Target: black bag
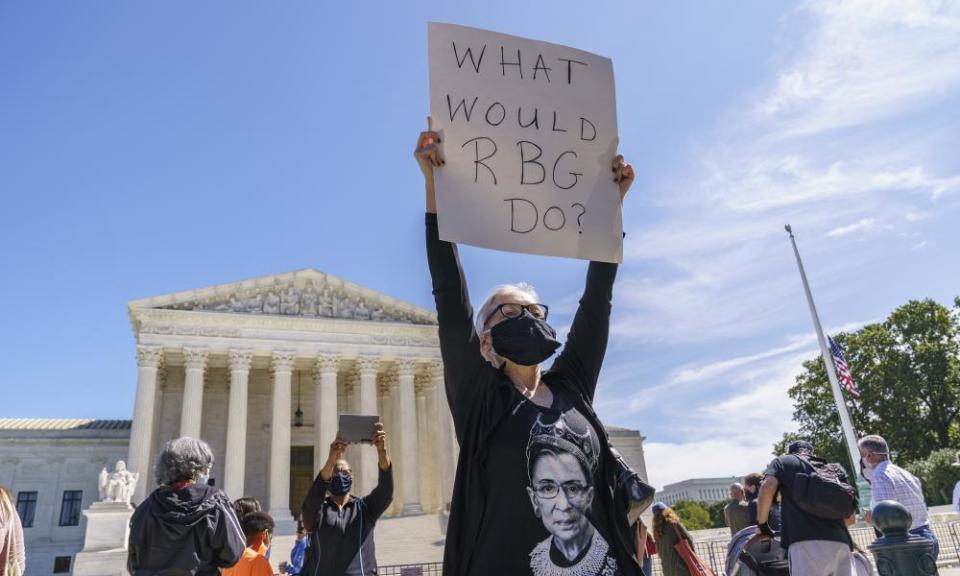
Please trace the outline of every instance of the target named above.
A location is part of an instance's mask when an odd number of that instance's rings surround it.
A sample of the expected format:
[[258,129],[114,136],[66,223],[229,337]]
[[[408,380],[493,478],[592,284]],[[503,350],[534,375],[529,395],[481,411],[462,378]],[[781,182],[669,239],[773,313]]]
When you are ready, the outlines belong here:
[[616,488],[623,491],[627,505],[627,516],[631,526],[638,520],[643,511],[650,507],[655,497],[655,489],[641,479],[637,473],[633,470],[618,451],[612,445],[609,449],[617,467],[616,480]]
[[824,460],[811,455],[796,455],[807,471],[795,475],[792,490],[792,497],[798,508],[809,514],[824,519],[839,520],[846,519],[858,509],[858,499],[856,489],[848,483],[848,477],[843,467],[836,463],[828,463]]

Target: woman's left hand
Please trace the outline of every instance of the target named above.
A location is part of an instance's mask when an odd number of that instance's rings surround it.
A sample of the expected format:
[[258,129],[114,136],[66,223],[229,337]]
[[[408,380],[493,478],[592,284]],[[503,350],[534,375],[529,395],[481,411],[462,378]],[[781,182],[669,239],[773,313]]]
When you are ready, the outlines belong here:
[[635,173],[632,165],[625,163],[623,156],[618,154],[614,159],[612,166],[612,170],[614,173],[614,181],[618,183],[622,202],[627,192],[633,183],[635,178]]

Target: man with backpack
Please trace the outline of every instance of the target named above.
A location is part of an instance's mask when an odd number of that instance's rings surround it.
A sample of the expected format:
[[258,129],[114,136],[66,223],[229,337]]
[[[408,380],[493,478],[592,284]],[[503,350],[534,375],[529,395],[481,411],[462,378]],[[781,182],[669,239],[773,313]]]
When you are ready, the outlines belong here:
[[846,474],[841,467],[814,456],[812,444],[805,441],[795,441],[788,446],[788,454],[775,458],[767,468],[758,500],[758,533],[772,537],[773,532],[768,523],[771,506],[778,491],[782,495],[781,514],[782,527],[781,544],[786,550],[791,576],[851,576],[851,552],[853,544],[844,520],[856,513],[857,502],[854,490],[848,483]]

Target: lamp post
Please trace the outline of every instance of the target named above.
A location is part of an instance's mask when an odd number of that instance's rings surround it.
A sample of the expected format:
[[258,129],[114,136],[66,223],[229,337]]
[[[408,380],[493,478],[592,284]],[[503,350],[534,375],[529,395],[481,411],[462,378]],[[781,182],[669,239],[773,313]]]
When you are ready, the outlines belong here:
[[297,401],[298,399],[297,409],[294,415],[294,427],[302,427],[304,423],[304,414],[301,408],[301,374],[298,370],[297,375],[298,390]]

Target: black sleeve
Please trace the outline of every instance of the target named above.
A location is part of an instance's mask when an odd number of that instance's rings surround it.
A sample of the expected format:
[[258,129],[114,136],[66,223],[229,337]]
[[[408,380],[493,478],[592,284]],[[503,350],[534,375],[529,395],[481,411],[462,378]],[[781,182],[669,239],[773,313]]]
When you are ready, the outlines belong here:
[[473,312],[464,275],[455,243],[440,241],[436,214],[426,213],[426,248],[439,324],[439,336],[447,398],[459,439],[464,418],[460,414],[468,403],[464,392],[469,390],[468,377],[477,374],[485,360],[481,357],[479,340],[474,327]]
[[317,522],[318,513],[324,502],[330,481],[322,478],[319,472],[305,497],[301,507],[301,522],[307,532],[315,529]]
[[781,485],[784,480],[784,464],[781,458],[777,457],[771,461],[764,473],[765,476],[774,476]]
[[555,361],[551,369],[562,374],[575,385],[588,401],[592,403],[608,340],[610,315],[612,306],[612,290],[618,267],[615,263],[591,262],[588,269],[585,289],[562,352]]
[[131,517],[128,539],[128,552],[127,567],[128,571],[131,575],[135,574],[140,565],[140,552],[142,536],[142,525],[141,516],[142,512],[138,508]]
[[748,509],[749,525],[754,526],[758,525],[758,503],[756,499],[750,501],[748,505]]
[[394,487],[392,469],[392,464],[387,470],[383,470],[378,467],[378,484],[364,499],[364,506],[373,521],[377,520],[386,510],[391,504],[393,497]]
[[129,546],[128,549],[127,567],[128,573],[132,575],[135,574],[137,569],[139,565],[139,546]]
[[211,543],[214,554],[213,563],[220,568],[228,568],[236,564],[240,559],[246,546],[246,540],[234,511],[228,499],[224,495],[218,498],[216,510],[215,527],[211,539]]

